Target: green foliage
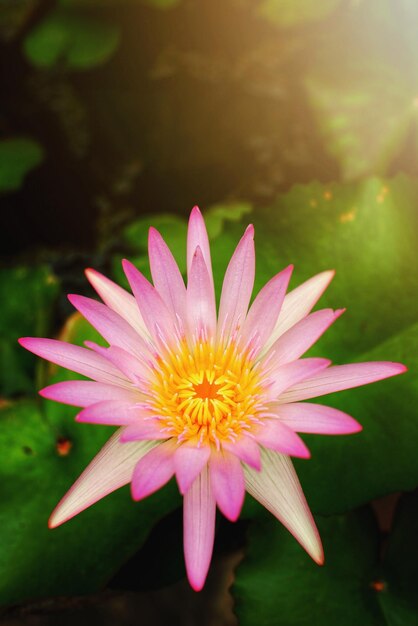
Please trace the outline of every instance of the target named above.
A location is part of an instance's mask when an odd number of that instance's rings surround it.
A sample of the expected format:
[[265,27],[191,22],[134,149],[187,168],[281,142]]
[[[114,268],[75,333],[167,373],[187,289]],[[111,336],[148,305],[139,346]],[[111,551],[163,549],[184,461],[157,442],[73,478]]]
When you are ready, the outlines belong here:
[[418,496],[405,497],[394,531],[389,540],[389,548],[383,563],[379,563],[379,533],[371,513],[367,508],[344,516],[318,519],[318,526],[324,545],[326,559],[324,567],[319,567],[309,559],[291,535],[272,516],[250,524],[246,558],[238,568],[233,589],[240,626],[258,624],[262,626],[323,626],[338,624],[342,626],[357,624],[364,626],[391,626],[415,623],[417,603],[416,598],[416,587],[418,583],[416,533],[411,532],[418,522],[417,513]]
[[[289,193],[279,197],[274,205],[254,212],[252,216],[255,224],[257,264],[256,291],[274,274],[290,263],[295,263],[293,287],[323,269],[336,269],[336,278],[318,305],[322,308],[329,306],[336,308],[347,306],[347,312],[321,339],[310,354],[330,357],[336,363],[369,360],[400,360],[411,370],[403,376],[317,400],[352,414],[364,427],[363,433],[344,437],[305,436],[313,455],[310,460],[296,460],[296,465],[310,505],[316,512],[326,514],[347,511],[375,497],[401,489],[411,489],[418,483],[418,461],[414,443],[418,435],[418,423],[413,418],[413,409],[418,403],[418,359],[418,295],[417,222],[418,184],[402,176],[390,181],[375,179],[352,185],[322,185],[317,183],[295,187]],[[221,287],[223,273],[235,245],[246,224],[245,219],[238,227],[230,223],[214,244],[212,256],[218,293]],[[253,514],[251,501],[247,504],[249,514]]]
[[[186,220],[173,214],[161,214],[154,216],[150,215],[136,220],[126,227],[123,233],[123,243],[127,246],[129,253],[129,259],[151,280],[148,259],[148,232],[151,225],[161,233],[174,256],[182,273],[186,273],[186,247],[187,225]],[[112,266],[113,272],[119,283],[128,286],[127,280],[124,274],[121,264],[122,259],[120,255],[116,255],[112,260]]]
[[314,42],[315,50],[304,80],[308,96],[327,149],[339,164],[343,178],[350,180],[371,173],[385,173],[409,138],[413,152],[417,154],[417,94],[418,84],[416,78],[418,63],[415,25],[418,14],[416,5],[405,0],[400,0],[395,7],[387,0],[373,0],[369,3],[347,6],[344,20],[330,31],[319,33]]
[[205,221],[209,238],[212,240],[217,238],[222,232],[227,222],[240,222],[244,217],[252,212],[252,207],[250,203],[246,202],[234,202],[232,203],[222,203],[211,206],[204,214]]
[[341,0],[262,0],[259,9],[260,14],[276,24],[285,27],[294,26],[302,23],[320,20],[325,18],[332,13],[341,2]]
[[14,191],[20,188],[27,173],[41,163],[44,157],[44,153],[42,147],[36,142],[30,139],[24,138],[15,138],[0,141],[0,193]]
[[[52,530],[47,529],[48,517],[60,499],[110,436],[113,428],[76,424],[73,419],[76,409],[48,401],[40,402],[26,401],[17,403],[7,403],[0,412],[0,502],[0,520],[3,536],[0,552],[0,604],[9,604],[35,597],[69,594],[80,594],[95,591],[106,582],[127,558],[140,547],[157,521],[180,504],[178,492],[173,482],[158,494],[138,503],[131,501],[128,486],[111,495],[59,528]],[[76,314],[65,327],[62,339],[77,343],[88,339],[97,340],[97,333]],[[49,382],[78,377],[58,368],[52,368],[53,377]],[[71,446],[67,454],[60,453],[60,444],[64,441]]]
[[28,60],[38,68],[51,68],[57,66],[62,66],[70,69],[83,70],[103,64],[110,58],[118,47],[120,34],[117,26],[107,22],[89,19],[81,14],[73,13],[64,9],[58,9],[51,13],[29,34],[24,43],[24,52]]
[[[53,530],[47,528],[48,517],[60,499],[110,435],[111,429],[75,425],[58,405],[47,414],[34,402],[11,404],[0,412],[0,450],[2,461],[0,465],[0,496],[1,500],[0,517],[3,539],[0,549],[0,603],[5,604],[20,602],[28,598],[68,594],[81,594],[97,590],[142,543],[157,520],[178,504],[178,494],[174,484],[167,486],[164,491],[139,503],[132,502],[128,488],[124,488],[106,498],[63,526]],[[60,456],[57,444],[62,437],[73,444],[67,456]]]
[[0,394],[7,396],[24,392],[33,393],[39,382],[35,376],[35,365],[40,363],[38,359],[20,347],[17,343],[19,337],[31,335],[43,335],[48,333],[53,305],[58,293],[59,285],[56,278],[48,267],[43,266],[34,268],[22,267],[0,270],[0,300],[2,304],[0,308]]

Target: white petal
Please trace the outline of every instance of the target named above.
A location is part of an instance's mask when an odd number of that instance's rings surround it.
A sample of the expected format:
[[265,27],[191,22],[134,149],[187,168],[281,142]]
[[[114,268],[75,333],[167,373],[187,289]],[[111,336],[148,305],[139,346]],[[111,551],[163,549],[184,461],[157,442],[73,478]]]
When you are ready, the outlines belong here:
[[56,507],[51,516],[48,524],[50,528],[57,527],[110,493],[130,482],[134,468],[138,461],[159,442],[150,441],[130,443],[120,443],[120,436],[123,429],[118,429],[109,440],[81,475]]
[[284,524],[306,551],[318,564],[322,564],[324,559],[321,541],[314,521],[292,463],[289,457],[262,448],[262,470],[258,472],[245,465],[244,468],[247,491]]
[[275,340],[295,324],[308,315],[328,286],[335,274],[335,271],[325,271],[313,277],[302,284],[286,295],[281,310],[277,323],[266,345],[265,350],[269,349]]

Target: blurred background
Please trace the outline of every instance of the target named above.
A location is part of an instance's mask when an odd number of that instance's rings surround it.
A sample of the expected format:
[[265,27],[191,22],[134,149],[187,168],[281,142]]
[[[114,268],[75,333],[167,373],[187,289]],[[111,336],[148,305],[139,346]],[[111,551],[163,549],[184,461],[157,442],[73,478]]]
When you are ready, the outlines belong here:
[[[418,438],[418,3],[414,0],[193,0],[0,0],[0,499],[0,621],[7,624],[150,624],[230,626],[418,625],[418,457],[416,453]],[[219,518],[214,561],[205,591],[195,595],[184,580],[180,500],[173,483],[142,503],[131,503],[128,490],[121,489],[56,531],[45,528],[50,511],[109,435],[109,428],[73,424],[74,409],[38,399],[37,390],[50,382],[75,377],[38,361],[15,343],[21,335],[53,336],[80,343],[96,335],[72,310],[65,294],[73,292],[91,295],[82,270],[90,265],[126,285],[119,263],[126,256],[148,275],[147,232],[151,223],[162,231],[184,272],[187,216],[197,203],[207,218],[218,294],[226,264],[243,229],[251,220],[256,226],[257,264],[256,289],[288,263],[296,264],[293,286],[324,269],[336,268],[337,276],[320,304],[349,310],[312,352],[338,362],[379,359],[400,360],[409,367],[408,375],[329,398],[329,403],[350,413],[365,426],[362,433],[349,437],[306,437],[313,459],[295,463],[324,541],[327,565],[318,569],[283,529],[248,497],[242,521],[234,526]]]

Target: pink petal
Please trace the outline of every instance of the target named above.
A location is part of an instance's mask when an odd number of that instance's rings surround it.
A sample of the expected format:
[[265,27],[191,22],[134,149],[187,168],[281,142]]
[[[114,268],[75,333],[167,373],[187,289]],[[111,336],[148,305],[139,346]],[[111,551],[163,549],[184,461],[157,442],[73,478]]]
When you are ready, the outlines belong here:
[[[170,480],[174,474],[174,466],[173,455],[175,448],[175,444],[171,441],[160,444],[155,447],[147,454],[141,458],[135,467],[132,478],[131,490],[133,499],[138,500],[142,499],[158,490]],[[134,445],[127,443],[126,445]]]
[[108,361],[105,358],[94,352],[81,347],[56,340],[40,338],[33,338],[27,337],[19,340],[19,343],[24,347],[35,354],[55,364],[91,378],[96,381],[118,385],[127,386],[128,382],[118,370]]
[[262,448],[262,471],[258,472],[250,468],[244,468],[247,491],[275,516],[281,521],[313,559],[319,564],[323,564],[324,559],[321,541],[314,521],[292,463],[289,457]]
[[134,297],[124,289],[112,281],[93,269],[90,268],[86,270],[86,276],[93,287],[106,305],[127,321],[131,327],[135,329],[140,335],[148,337],[148,333]]
[[140,458],[155,446],[155,442],[139,442],[128,444],[121,444],[119,440],[121,428],[113,435],[85,470],[53,511],[48,524],[50,528],[57,527],[110,493],[130,482],[134,468]]
[[148,354],[148,347],[144,340],[121,316],[105,305],[94,300],[83,296],[69,294],[68,299],[73,305],[90,323],[104,338],[109,344],[117,346],[124,349],[128,352],[133,352],[139,355]]
[[206,265],[199,245],[195,251],[190,270],[187,291],[187,309],[189,330],[196,340],[209,339],[214,336],[216,329],[216,307],[214,291]]
[[186,298],[186,290],[183,279],[176,262],[170,250],[159,232],[155,228],[151,227],[149,231],[149,237],[148,244],[150,268],[153,281],[155,287],[167,306],[171,311],[174,317],[179,316],[181,320],[185,320],[186,314],[185,300]]
[[268,390],[268,394],[273,400],[281,394],[287,389],[308,378],[328,367],[332,363],[328,359],[316,358],[305,358],[285,364],[270,372],[269,373],[272,380],[272,385]]
[[206,266],[209,276],[210,282],[213,289],[213,277],[209,242],[205,224],[201,213],[198,207],[196,205],[192,211],[189,219],[187,239],[187,264],[188,274],[189,276],[195,251],[198,246],[200,247]]
[[261,470],[260,449],[255,440],[247,436],[241,435],[235,442],[223,441],[222,444],[222,448],[238,457],[242,461],[257,470]]
[[406,371],[406,367],[400,363],[386,362],[367,362],[344,365],[333,366],[300,383],[289,389],[278,399],[282,403],[294,402],[316,397],[339,391],[367,384],[400,374]]
[[295,324],[308,315],[330,283],[335,274],[335,271],[325,271],[313,277],[302,284],[286,295],[277,323],[266,347],[270,347],[279,336],[280,336]]
[[249,310],[247,317],[242,329],[243,342],[245,344],[251,340],[256,335],[261,346],[264,345],[265,341],[271,334],[277,321],[293,268],[291,265],[271,279],[261,290],[255,299]]
[[96,423],[115,426],[120,426],[129,424],[138,419],[138,412],[141,416],[140,410],[133,404],[125,401],[115,400],[104,400],[91,405],[81,411],[76,417],[76,421],[87,423]]
[[161,331],[166,340],[170,339],[176,331],[173,317],[158,292],[144,276],[129,262],[129,261],[124,260],[122,264],[126,275],[130,284],[142,316],[149,331],[158,343],[161,339]]
[[[146,380],[149,378],[151,370],[146,364],[144,360],[140,360],[125,350],[116,346],[111,346],[107,348],[96,344],[94,342],[86,341],[85,345],[103,356],[108,360],[124,374],[128,378],[135,384],[142,380]],[[147,354],[143,356],[147,359]]]
[[38,393],[45,398],[74,406],[83,407],[106,400],[123,400],[134,403],[138,401],[139,397],[136,391],[123,388],[118,386],[89,381],[67,381],[54,384],[46,387]]
[[196,479],[191,487],[184,496],[184,548],[186,568],[189,581],[194,591],[200,591],[204,585],[209,567],[213,549],[214,539],[216,504],[210,483],[208,467],[205,467]]
[[279,420],[273,419],[264,419],[259,430],[255,435],[257,442],[265,447],[287,455],[302,458],[310,458],[310,453],[304,442],[294,431]]
[[254,282],[255,266],[254,237],[254,229],[251,224],[246,230],[237,247],[231,259],[225,274],[221,295],[218,320],[218,327],[222,338],[226,339],[244,324],[250,300]]
[[222,513],[231,521],[236,521],[240,514],[244,502],[245,490],[244,474],[239,460],[234,454],[213,451],[211,457],[209,466],[210,472],[210,479],[214,495],[218,506]]
[[168,439],[172,436],[162,431],[162,427],[159,423],[158,418],[150,419],[150,415],[145,418],[136,419],[135,422],[128,425],[121,436],[120,440],[124,442],[143,440],[161,440]]
[[325,309],[313,313],[304,318],[280,336],[271,348],[266,357],[268,360],[268,367],[276,367],[280,365],[297,359],[305,353],[319,338],[327,329],[345,310],[341,309],[334,312],[332,309]]
[[272,403],[271,407],[276,413],[278,419],[296,432],[328,434],[332,435],[356,433],[362,430],[362,426],[349,415],[337,409],[313,403],[300,403],[284,404]]
[[210,447],[206,445],[199,447],[186,444],[182,444],[176,451],[174,457],[174,463],[177,480],[180,492],[183,495],[188,491],[198,475],[209,460],[210,452]]

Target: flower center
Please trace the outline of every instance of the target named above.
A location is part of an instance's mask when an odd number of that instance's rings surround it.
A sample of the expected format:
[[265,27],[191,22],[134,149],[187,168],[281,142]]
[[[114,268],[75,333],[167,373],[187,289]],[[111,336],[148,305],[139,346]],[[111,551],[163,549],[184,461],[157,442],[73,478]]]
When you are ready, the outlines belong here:
[[209,442],[219,448],[223,441],[235,441],[241,433],[250,431],[255,423],[260,423],[256,413],[260,410],[259,400],[262,389],[257,366],[244,351],[239,351],[235,344],[215,347],[209,343],[200,343],[191,349],[184,343],[179,350],[159,359],[150,391],[152,399],[149,408],[159,418],[162,430],[177,438],[179,442],[190,441],[198,445]]
[[221,399],[221,396],[218,395],[218,390],[222,387],[214,382],[210,383],[207,377],[204,373],[203,382],[199,384],[196,384],[193,386],[196,397],[203,399],[207,399],[211,400],[216,399]]

